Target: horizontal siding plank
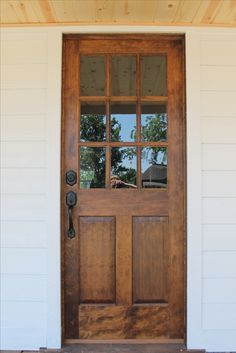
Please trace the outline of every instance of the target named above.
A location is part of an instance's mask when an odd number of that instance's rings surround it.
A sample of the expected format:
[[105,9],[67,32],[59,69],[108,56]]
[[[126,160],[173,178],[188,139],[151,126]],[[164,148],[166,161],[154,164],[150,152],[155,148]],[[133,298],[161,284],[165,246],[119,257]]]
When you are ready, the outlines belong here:
[[[23,39],[20,37],[14,40],[3,40],[1,44],[1,65],[10,64],[18,64],[47,63],[47,41],[46,37],[38,38],[35,36],[36,38]],[[24,33],[23,38],[26,37]]]
[[8,221],[12,220],[17,221],[28,220],[26,221],[35,220],[43,221],[46,217],[46,199],[45,195],[39,195],[11,194],[13,195],[7,194],[3,194],[1,198],[1,211],[2,209],[1,219],[4,221]]
[[201,42],[201,64],[204,65],[236,65],[236,39],[226,40],[230,37],[229,36],[225,36],[225,38],[221,40],[205,40]]
[[203,279],[203,303],[236,303],[236,280],[231,278],[209,279],[211,278],[207,279]]
[[219,330],[217,329],[227,330],[236,329],[236,304],[203,304],[203,329],[210,329]]
[[3,302],[1,310],[1,319],[2,327],[11,328],[25,328],[26,330],[32,328],[37,328],[44,329],[46,325],[46,303],[36,302]]
[[202,121],[202,142],[205,143],[235,143],[236,145],[236,133],[235,135],[236,127],[236,110],[235,113],[235,118],[226,118],[228,117],[220,118],[203,118]]
[[236,107],[236,92],[230,92],[206,91],[202,91],[201,94],[201,114],[202,116],[225,117],[235,117]]
[[11,194],[26,193],[24,194],[39,193],[45,193],[46,185],[46,169],[29,169],[9,168],[5,168],[0,170],[1,186],[1,192],[6,194],[10,193]]
[[205,348],[207,352],[233,352],[235,351],[236,341],[236,330],[202,330],[202,337],[204,344],[204,348]]
[[203,213],[203,224],[235,224],[236,222],[236,198],[204,198],[202,203],[203,207],[202,211]]
[[204,252],[203,255],[203,277],[206,278],[224,278],[235,277],[235,281],[236,279],[236,251],[219,251],[215,252]]
[[44,140],[46,136],[46,119],[44,115],[28,116],[12,116],[6,115],[2,116],[1,123],[1,140],[4,141],[10,140],[19,141],[33,141]]
[[47,87],[47,64],[35,64],[27,63],[29,64],[5,65],[1,65],[1,89],[41,89]]
[[210,251],[218,251],[231,250],[236,251],[236,224],[218,224],[216,225],[204,225],[203,228],[203,250]]
[[33,350],[38,351],[39,347],[47,347],[47,339],[46,326],[43,328],[34,328],[28,327],[27,329],[19,327],[18,328],[12,327],[14,328],[2,328],[0,331],[0,348],[6,350]]
[[38,221],[34,222],[30,221],[7,221],[5,222],[1,222],[0,227],[1,225],[1,241],[2,247],[25,248],[46,248],[47,244],[47,226],[46,222],[42,221]]
[[202,185],[203,191],[202,193],[204,197],[236,197],[236,171],[204,171],[202,174]]
[[[202,66],[201,69],[201,90],[216,91],[236,91],[236,63],[235,66]],[[235,58],[235,63],[236,61],[236,56]]]
[[1,115],[24,115],[28,114],[30,115],[39,114],[43,115],[46,114],[46,89],[37,89],[33,90],[29,89],[22,90],[1,90],[1,101],[3,102],[1,106]]
[[1,275],[1,300],[4,301],[38,301],[45,302],[47,299],[47,280],[46,276],[18,275]]
[[1,270],[3,274],[14,274],[31,275],[29,274],[36,275],[46,275],[47,271],[47,249],[20,249],[2,248],[1,251]]
[[44,142],[1,142],[1,162],[3,168],[27,168],[25,167],[36,168],[34,167],[40,168],[45,167],[45,158],[46,160],[45,151],[46,147]]
[[202,166],[203,170],[217,170],[221,171],[226,170],[231,170],[235,171],[236,169],[236,144],[203,144],[202,147]]

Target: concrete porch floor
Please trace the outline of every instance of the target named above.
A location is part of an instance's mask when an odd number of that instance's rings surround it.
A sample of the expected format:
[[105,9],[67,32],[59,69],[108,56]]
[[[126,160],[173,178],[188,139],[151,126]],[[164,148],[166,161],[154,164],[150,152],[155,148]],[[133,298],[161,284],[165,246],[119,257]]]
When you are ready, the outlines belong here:
[[156,344],[151,344],[72,344],[64,345],[62,349],[60,350],[41,349],[38,351],[32,351],[28,350],[16,351],[4,350],[0,351],[0,353],[61,353],[204,353],[206,350],[188,350],[181,344]]

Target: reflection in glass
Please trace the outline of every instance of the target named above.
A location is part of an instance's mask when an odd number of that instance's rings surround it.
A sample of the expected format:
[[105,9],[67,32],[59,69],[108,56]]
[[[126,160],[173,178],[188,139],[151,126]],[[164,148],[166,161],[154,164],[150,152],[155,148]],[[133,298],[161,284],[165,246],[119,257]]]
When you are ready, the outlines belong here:
[[166,78],[167,80],[166,73],[166,56],[141,56],[141,92],[142,96],[167,96]]
[[166,188],[167,184],[167,148],[157,147],[147,147],[142,149],[142,159],[141,163],[142,173],[142,188]]
[[111,188],[136,188],[136,169],[137,171],[136,162],[136,148],[132,147],[123,147],[119,148],[115,147],[111,149]]
[[105,188],[105,148],[89,147],[80,147],[80,188],[84,189],[95,188]]
[[118,103],[111,105],[111,125],[110,123],[111,129],[111,141],[123,141],[128,142],[135,141],[136,139],[136,106],[133,104]]
[[111,95],[116,96],[132,96],[136,95],[136,58],[133,56],[113,56],[111,60]]
[[106,80],[105,77],[105,61],[103,56],[81,56],[80,59],[80,95],[85,96],[103,96],[106,94],[105,85]]
[[106,141],[106,116],[105,107],[104,103],[98,102],[94,103],[81,103],[80,128],[80,141]]
[[166,104],[149,103],[142,105],[141,111],[141,137],[142,141],[165,141],[167,138],[167,121]]

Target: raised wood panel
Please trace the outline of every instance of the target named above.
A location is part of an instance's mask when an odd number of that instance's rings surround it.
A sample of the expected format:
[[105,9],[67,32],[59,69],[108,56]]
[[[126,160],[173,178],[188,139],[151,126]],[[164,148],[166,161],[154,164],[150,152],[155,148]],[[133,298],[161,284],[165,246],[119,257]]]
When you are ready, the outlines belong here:
[[29,221],[9,221],[7,222],[5,221],[0,223],[1,229],[1,243],[2,247],[25,248],[27,247],[32,248],[46,248],[47,244],[47,231],[46,233],[47,227],[46,222],[42,221],[35,222]]
[[81,339],[118,339],[120,338],[133,339],[137,337],[142,339],[147,338],[165,337],[166,333],[168,332],[169,320],[169,310],[167,306],[149,305],[141,305],[129,307],[127,306],[112,306],[81,305],[79,308],[79,314],[80,336]]
[[80,303],[113,303],[115,299],[115,220],[111,217],[80,217],[79,222],[79,240],[80,254],[79,258],[80,274]]
[[203,224],[234,224],[235,222],[235,214],[236,202],[236,198],[204,198],[203,201],[202,205],[203,209],[202,208],[203,216]]
[[227,143],[227,144],[231,143],[236,144],[236,133],[235,135],[236,127],[236,110],[235,113],[235,118],[226,118],[228,117],[220,118],[221,117],[215,118],[206,118],[202,119],[202,142],[205,143]]
[[203,255],[203,278],[225,278],[236,277],[236,251],[215,251],[213,252],[204,252]]
[[203,249],[206,251],[222,251],[226,250],[232,251],[236,251],[236,225],[234,224],[218,224],[216,225],[212,224],[210,225],[204,225],[203,228]]
[[[127,215],[128,212],[130,212],[134,215],[155,215],[161,212],[162,215],[166,215],[167,211],[162,211],[167,209],[168,198],[166,194],[165,190],[155,190],[154,194],[152,190],[147,190],[147,189],[143,192],[137,193],[136,190],[125,189],[103,190],[92,190],[92,189],[88,191],[84,190],[80,190],[79,193],[80,203],[78,207],[80,215],[92,215],[96,212],[99,216],[104,214],[112,216],[114,213],[118,215]],[[112,209],[111,206],[111,197],[112,199]]]
[[1,0],[1,23],[9,25],[32,24],[60,24],[64,23],[69,24],[85,24],[108,24],[129,24],[139,23],[142,24],[171,24],[178,25],[187,24],[204,25],[235,26],[235,4],[230,0],[187,0],[189,1],[177,0],[173,1],[159,0],[158,2],[150,0],[121,0],[117,1],[107,0],[49,0],[45,1],[35,0]]
[[[214,91],[236,91],[236,66],[202,66],[201,69],[201,90]],[[235,44],[236,46],[236,41]],[[236,61],[236,56],[235,59]]]
[[235,117],[236,107],[236,105],[235,92],[226,92],[210,91],[206,91],[201,93],[201,115],[203,116],[220,117]]
[[203,174],[202,186],[203,188],[203,196],[206,197],[236,197],[236,182],[235,184],[236,176],[236,171],[204,171]]
[[46,159],[46,155],[45,151],[46,147],[44,142],[12,142],[1,142],[1,164],[2,168],[40,168],[45,167]]
[[234,278],[218,278],[214,279],[210,278],[208,278],[203,280],[203,297],[202,299],[203,303],[233,303],[235,302],[236,294],[236,282]]
[[1,91],[1,100],[3,103],[1,106],[1,115],[23,115],[42,114],[46,114],[46,95],[47,93],[45,89],[30,90],[30,89],[25,90],[19,89],[21,90],[5,90]]
[[202,166],[203,170],[213,170],[224,171],[222,170],[235,171],[236,169],[236,144],[206,144],[202,145]]
[[167,265],[168,263],[168,219],[164,217],[133,217],[133,302],[135,303],[168,302],[167,293],[168,269]]
[[202,309],[202,320],[203,329],[208,330],[235,330],[236,328],[236,314],[235,316],[236,308],[236,303],[224,304],[226,303],[208,304],[210,303],[206,304],[203,304]]
[[[18,116],[18,115],[13,116],[7,115],[3,115],[1,119],[1,141],[31,141],[35,142],[36,141],[45,140],[46,136],[46,120],[45,116],[41,115]],[[14,130],[13,128],[14,125]]]

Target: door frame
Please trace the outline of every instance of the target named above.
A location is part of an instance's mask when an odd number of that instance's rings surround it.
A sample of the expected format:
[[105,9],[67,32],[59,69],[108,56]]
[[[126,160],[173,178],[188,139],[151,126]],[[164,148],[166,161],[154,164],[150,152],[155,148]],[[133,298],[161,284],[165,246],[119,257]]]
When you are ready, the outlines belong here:
[[[185,34],[159,34],[161,33],[153,34],[132,34],[128,33],[106,34],[79,34],[64,34],[62,40],[63,48],[65,39],[74,39],[89,38],[93,39],[104,38],[104,39],[109,38],[142,39],[146,38],[171,40],[172,39],[181,39],[183,43],[183,55],[182,59],[183,65],[183,90],[182,94],[183,106],[183,116],[184,158],[184,166],[183,164],[184,174],[184,236],[183,234],[184,242],[183,246],[184,248],[184,299],[184,330],[185,332],[184,343],[186,343],[187,337],[187,230],[186,232],[187,224],[187,183],[186,185],[187,177],[186,148],[187,142],[186,119],[186,81],[185,42]],[[60,218],[61,222],[61,306],[62,338],[62,343],[102,343],[106,342],[113,343],[146,343],[150,342],[163,343],[183,343],[183,341],[170,339],[157,339],[135,340],[131,339],[125,340],[100,340],[64,339],[64,271],[65,249],[65,237],[64,232],[65,226],[63,214],[63,204],[65,203],[64,196],[65,192],[64,187],[65,187],[64,160],[64,147],[65,117],[63,109],[64,105],[63,104],[64,100],[63,98],[64,76],[65,72],[64,67],[64,56],[65,52],[63,49],[62,56],[62,90],[61,105],[62,111],[61,119],[62,123],[61,130],[61,204],[60,202],[61,216]]]

